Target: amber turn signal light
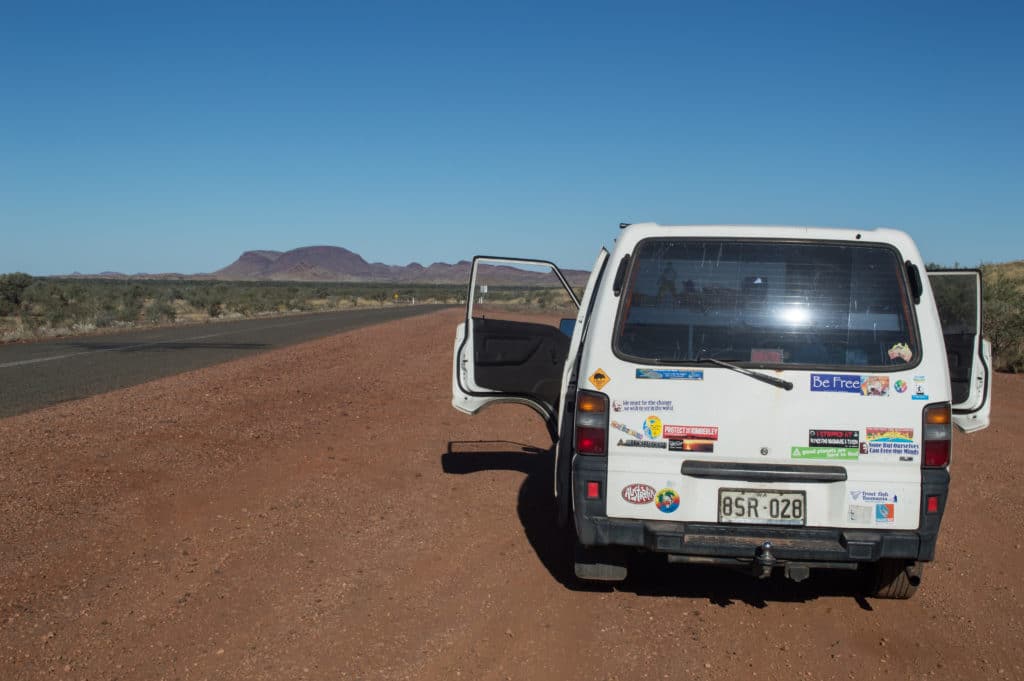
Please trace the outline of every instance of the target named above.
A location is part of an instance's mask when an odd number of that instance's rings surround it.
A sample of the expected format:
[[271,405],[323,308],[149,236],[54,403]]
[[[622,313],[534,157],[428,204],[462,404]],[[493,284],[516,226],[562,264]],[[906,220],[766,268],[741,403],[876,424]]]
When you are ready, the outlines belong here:
[[600,396],[593,394],[582,392],[578,396],[577,407],[578,411],[589,413],[602,413],[606,410],[607,400]]
[[930,405],[925,411],[925,423],[930,424],[941,425],[950,424],[951,420],[951,411],[948,405]]

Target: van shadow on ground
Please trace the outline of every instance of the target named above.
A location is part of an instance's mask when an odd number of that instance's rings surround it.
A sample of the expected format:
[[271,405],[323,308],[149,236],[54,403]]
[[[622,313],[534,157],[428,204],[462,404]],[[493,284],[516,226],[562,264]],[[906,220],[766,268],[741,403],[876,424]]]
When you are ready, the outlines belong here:
[[865,610],[873,609],[859,592],[859,574],[845,571],[812,571],[810,578],[800,583],[791,582],[780,575],[763,581],[727,568],[668,564],[664,557],[656,554],[635,554],[630,562],[628,580],[614,587],[577,581],[573,575],[570,545],[566,531],[557,528],[554,499],[552,493],[553,449],[543,449],[509,441],[451,441],[441,457],[442,470],[449,475],[466,475],[489,470],[517,471],[526,474],[519,492],[517,509],[526,537],[551,576],[568,589],[579,591],[607,590],[616,589],[647,596],[702,598],[723,607],[739,601],[760,609],[772,602],[800,602],[823,597],[853,598]]

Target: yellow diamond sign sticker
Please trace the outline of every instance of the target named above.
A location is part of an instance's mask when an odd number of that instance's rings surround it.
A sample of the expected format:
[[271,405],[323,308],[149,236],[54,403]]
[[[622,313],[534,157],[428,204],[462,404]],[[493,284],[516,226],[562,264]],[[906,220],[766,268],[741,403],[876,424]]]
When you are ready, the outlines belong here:
[[600,391],[611,379],[602,369],[598,368],[595,372],[590,375],[588,379],[591,384]]

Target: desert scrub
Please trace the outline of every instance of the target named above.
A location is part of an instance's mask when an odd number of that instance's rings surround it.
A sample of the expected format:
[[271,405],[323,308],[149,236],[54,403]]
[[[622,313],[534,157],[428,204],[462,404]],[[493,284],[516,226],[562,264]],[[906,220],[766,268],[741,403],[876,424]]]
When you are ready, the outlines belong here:
[[33,283],[33,277],[24,273],[17,272],[0,275],[0,316],[12,316],[19,312],[25,290]]
[[173,303],[173,299],[165,298],[160,298],[153,301],[146,307],[145,314],[146,321],[157,324],[160,323],[172,322],[176,319],[177,311]]
[[161,324],[183,319],[195,321],[300,311],[347,309],[372,304],[445,303],[464,299],[466,286],[336,282],[219,281],[196,279],[151,280],[35,277],[22,273],[0,274],[0,331],[6,339],[49,336],[96,328],[129,327],[139,324]]
[[1019,373],[1024,371],[1024,278],[1018,278],[991,266],[982,267],[984,279],[983,286],[983,321],[984,335],[991,341],[993,349],[993,362],[997,370]]

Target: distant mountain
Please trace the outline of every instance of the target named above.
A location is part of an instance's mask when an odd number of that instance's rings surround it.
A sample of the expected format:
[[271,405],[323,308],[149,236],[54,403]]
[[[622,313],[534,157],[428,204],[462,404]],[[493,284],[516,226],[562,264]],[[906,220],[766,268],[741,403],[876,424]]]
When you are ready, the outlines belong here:
[[[416,261],[405,266],[369,263],[359,255],[344,248],[332,246],[310,246],[283,252],[274,250],[253,250],[244,252],[235,262],[212,273],[191,274],[169,273],[152,274],[144,273],[127,274],[109,271],[98,274],[83,274],[78,272],[60,277],[91,279],[145,279],[267,281],[379,282],[387,283],[467,285],[470,277],[471,262],[462,260],[453,264],[434,263],[426,267]],[[554,278],[548,273],[541,273],[510,267],[483,266],[480,275],[482,284],[495,285],[527,285],[548,286],[554,284]],[[584,286],[589,276],[587,271],[563,269],[563,273],[573,286]]]
[[[434,284],[467,284],[470,276],[471,262],[463,260],[454,264],[434,263],[427,267],[415,262],[403,266],[369,263],[359,255],[344,248],[332,246],[313,246],[299,248],[284,252],[265,250],[245,251],[235,262],[207,276],[217,279],[236,280],[323,281],[382,282]],[[548,285],[553,281],[550,274],[533,272],[510,267],[485,266],[480,274],[490,285]],[[579,270],[562,270],[571,283],[576,286],[584,285],[590,273]]]

